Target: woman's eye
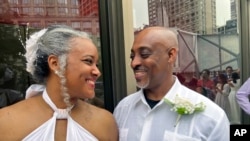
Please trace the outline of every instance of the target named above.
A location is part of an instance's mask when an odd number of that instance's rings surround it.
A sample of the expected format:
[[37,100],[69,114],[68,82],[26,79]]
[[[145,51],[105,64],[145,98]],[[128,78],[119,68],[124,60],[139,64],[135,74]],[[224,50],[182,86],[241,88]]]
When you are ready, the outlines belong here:
[[89,63],[87,64],[93,64],[93,60],[89,59],[86,59],[82,61]]

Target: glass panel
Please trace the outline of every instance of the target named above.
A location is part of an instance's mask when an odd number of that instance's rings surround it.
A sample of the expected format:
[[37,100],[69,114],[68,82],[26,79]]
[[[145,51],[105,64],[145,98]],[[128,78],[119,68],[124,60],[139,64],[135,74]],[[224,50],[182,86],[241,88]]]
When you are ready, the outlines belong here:
[[[0,50],[0,107],[12,104],[24,98],[26,89],[34,82],[26,71],[25,60],[24,56],[25,50],[25,41],[33,32],[53,24],[65,24],[82,31],[88,32],[96,45],[101,59],[101,53],[99,25],[98,0],[86,0],[82,1],[74,0],[70,1],[66,0],[0,0],[0,39],[1,45]],[[103,97],[104,99],[103,84],[103,80],[101,76],[96,84],[96,94],[97,100],[101,105],[97,106],[104,106]],[[6,96],[8,96],[12,93],[16,95],[8,101]],[[101,73],[102,71],[102,65],[100,59],[99,63]]]
[[[210,71],[210,80],[214,82],[214,87],[209,89],[205,88],[209,92],[210,89],[213,91],[218,82],[218,72],[227,75],[226,69],[227,65],[233,67],[233,72],[239,73],[240,64],[239,59],[240,54],[238,22],[238,0],[162,0],[133,0],[134,21],[135,35],[139,31],[150,26],[162,26],[171,28],[178,33],[179,47],[179,53],[174,72],[178,77],[181,76],[184,78],[183,84],[196,91],[199,86],[197,83],[190,83],[195,79],[196,81],[203,80],[201,76],[202,70],[207,69]],[[240,123],[240,117],[237,122],[230,119],[231,123]],[[212,97],[207,96],[213,100],[215,96],[212,92]]]

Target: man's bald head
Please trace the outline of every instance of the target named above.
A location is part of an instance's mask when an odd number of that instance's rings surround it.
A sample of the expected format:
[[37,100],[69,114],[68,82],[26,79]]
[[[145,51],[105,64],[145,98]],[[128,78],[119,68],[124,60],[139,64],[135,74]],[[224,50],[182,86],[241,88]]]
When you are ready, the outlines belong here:
[[145,29],[138,33],[138,35],[136,37],[135,41],[137,40],[141,40],[143,37],[143,40],[148,40],[152,42],[154,42],[154,44],[164,44],[165,47],[169,48],[173,48],[173,47],[177,48],[178,46],[178,41],[176,33],[172,30],[168,28],[156,26],[154,27],[149,27]]

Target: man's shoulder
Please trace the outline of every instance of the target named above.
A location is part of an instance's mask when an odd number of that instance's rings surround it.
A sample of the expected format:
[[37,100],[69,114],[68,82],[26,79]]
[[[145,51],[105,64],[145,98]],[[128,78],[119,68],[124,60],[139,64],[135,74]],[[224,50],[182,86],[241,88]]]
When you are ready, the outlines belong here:
[[226,116],[226,114],[222,108],[218,106],[215,102],[206,97],[202,95],[198,95],[197,98],[201,97],[200,98],[203,103],[204,103],[206,107],[203,113],[204,116],[209,117],[214,120],[217,121],[218,121]]

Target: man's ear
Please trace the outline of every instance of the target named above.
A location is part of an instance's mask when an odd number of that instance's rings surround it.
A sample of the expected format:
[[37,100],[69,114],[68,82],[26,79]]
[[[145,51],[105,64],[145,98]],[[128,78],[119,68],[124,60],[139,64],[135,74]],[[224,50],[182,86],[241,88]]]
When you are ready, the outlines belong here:
[[58,56],[53,55],[49,55],[48,59],[48,63],[50,70],[54,71],[55,72],[57,70],[59,70],[59,60]]
[[173,47],[169,49],[168,54],[169,58],[168,62],[175,62],[178,54],[178,48]]

